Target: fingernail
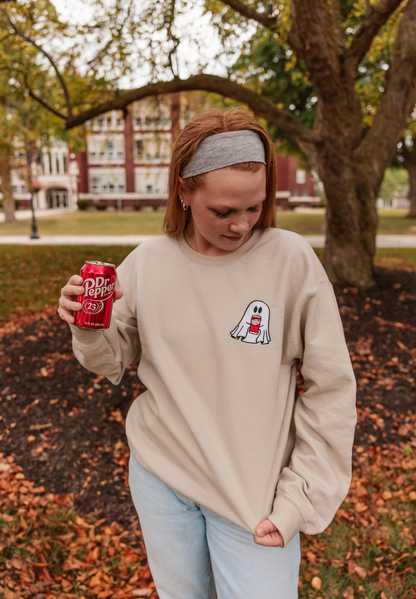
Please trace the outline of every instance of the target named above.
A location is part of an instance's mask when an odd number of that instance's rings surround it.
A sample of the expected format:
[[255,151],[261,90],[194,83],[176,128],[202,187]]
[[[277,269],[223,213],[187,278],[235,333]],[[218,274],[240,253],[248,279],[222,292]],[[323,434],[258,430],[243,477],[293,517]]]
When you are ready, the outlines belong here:
[[259,528],[257,532],[257,536],[260,537],[264,536],[265,532],[263,528]]

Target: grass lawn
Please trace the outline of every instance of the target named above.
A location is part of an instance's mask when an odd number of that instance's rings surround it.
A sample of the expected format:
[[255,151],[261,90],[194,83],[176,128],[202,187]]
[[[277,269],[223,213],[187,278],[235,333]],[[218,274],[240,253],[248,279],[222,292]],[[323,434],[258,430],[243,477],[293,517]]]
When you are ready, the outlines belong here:
[[[77,274],[86,259],[105,261],[119,265],[126,256],[132,251],[133,247],[127,246],[54,246],[0,245],[0,321],[5,320],[13,314],[18,314],[26,312],[37,312],[48,306],[57,304],[61,289],[71,274]],[[416,270],[416,248],[402,248],[398,249],[378,249],[375,264],[389,268],[401,268],[411,270]],[[323,250],[316,250],[318,257],[322,260]]]
[[[78,211],[73,213],[46,216],[37,218],[38,229],[39,235],[154,235],[161,234],[164,215],[163,212],[119,212],[114,211],[108,212],[88,212]],[[31,219],[18,221],[13,224],[0,223],[0,235],[29,235],[31,230]]]
[[[151,235],[162,234],[164,212],[125,212],[119,213],[115,211],[107,212],[79,212],[39,217],[37,221],[40,235]],[[276,219],[277,226],[282,229],[291,230],[304,235],[323,234],[325,230],[325,214],[307,214],[288,211],[278,211]],[[378,234],[416,234],[416,219],[405,219],[406,210],[388,211],[379,211],[379,219]],[[12,224],[0,223],[0,235],[29,235],[31,220],[23,220]]]

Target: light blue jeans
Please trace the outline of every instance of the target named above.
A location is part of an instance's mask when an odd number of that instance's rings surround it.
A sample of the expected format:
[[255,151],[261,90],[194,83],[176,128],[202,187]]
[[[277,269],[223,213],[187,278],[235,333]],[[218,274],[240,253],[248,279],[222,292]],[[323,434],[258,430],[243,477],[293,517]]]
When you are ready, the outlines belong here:
[[295,536],[285,548],[264,547],[256,544],[251,533],[175,491],[146,470],[131,455],[129,475],[130,488],[134,504],[138,514],[147,551],[148,562],[160,599],[215,599],[216,595],[220,599],[297,599],[300,552],[299,534]]

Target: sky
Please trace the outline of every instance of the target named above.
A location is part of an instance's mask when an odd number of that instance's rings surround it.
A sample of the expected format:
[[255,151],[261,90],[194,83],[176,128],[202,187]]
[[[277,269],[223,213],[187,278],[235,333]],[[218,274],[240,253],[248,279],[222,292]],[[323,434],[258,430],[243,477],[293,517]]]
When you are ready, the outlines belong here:
[[[180,18],[176,25],[176,31],[182,41],[178,49],[179,67],[179,74],[181,78],[186,78],[193,74],[197,71],[201,57],[208,66],[203,71],[222,76],[226,76],[226,68],[236,59],[239,54],[242,42],[254,32],[254,27],[247,33],[241,36],[240,42],[235,48],[235,53],[233,57],[218,56],[221,50],[221,43],[214,28],[209,22],[210,16],[202,12],[203,0],[196,0],[185,16]],[[90,4],[84,0],[52,0],[58,12],[64,19],[74,22],[86,22],[92,13],[92,9],[89,8]],[[123,79],[119,83],[120,87],[125,88],[137,87],[148,83],[148,72],[144,69],[137,71],[134,80]],[[136,6],[140,7],[141,0],[136,0]],[[198,40],[198,46],[196,43],[194,39]]]

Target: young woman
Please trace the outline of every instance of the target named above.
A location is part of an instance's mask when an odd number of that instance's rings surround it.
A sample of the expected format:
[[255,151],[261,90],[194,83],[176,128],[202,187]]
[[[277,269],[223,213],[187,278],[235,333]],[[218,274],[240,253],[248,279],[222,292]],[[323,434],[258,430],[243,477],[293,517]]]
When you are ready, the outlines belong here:
[[[138,362],[138,376],[148,389],[134,401],[128,415],[126,429],[131,452],[130,475],[131,493],[140,519],[150,567],[161,599],[220,599],[294,599],[297,595],[299,560],[299,530],[313,535],[326,529],[348,490],[355,419],[355,383],[332,286],[312,249],[299,235],[274,228],[276,168],[273,144],[264,128],[245,112],[233,109],[224,113],[214,109],[192,119],[179,136],[171,159],[165,235],[138,246],[118,268],[118,287],[111,326],[104,333],[74,328],[73,312],[81,308],[76,297],[83,293],[82,278],[73,275],[61,293],[59,315],[71,325],[74,351],[81,364],[118,385],[128,364]],[[306,392],[296,399],[296,368],[301,361]]]

